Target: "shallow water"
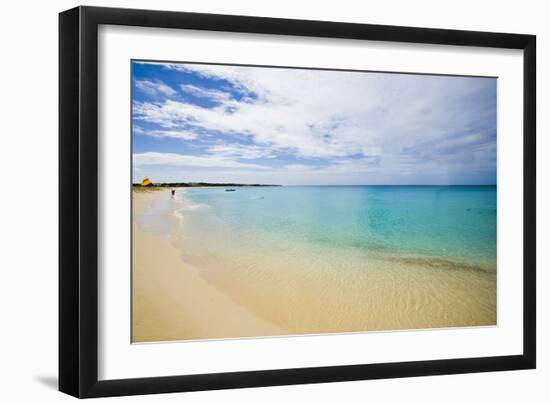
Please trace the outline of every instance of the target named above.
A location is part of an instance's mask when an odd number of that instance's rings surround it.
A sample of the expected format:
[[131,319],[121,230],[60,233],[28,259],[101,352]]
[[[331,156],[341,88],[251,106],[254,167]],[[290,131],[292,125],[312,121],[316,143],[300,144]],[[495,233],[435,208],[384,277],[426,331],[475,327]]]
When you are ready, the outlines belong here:
[[488,325],[496,325],[496,187],[368,187],[241,187],[234,192],[226,192],[221,188],[201,188],[179,189],[174,200],[165,195],[136,219],[141,228],[169,237],[181,251],[183,260],[199,268],[202,277],[255,314],[295,334]]

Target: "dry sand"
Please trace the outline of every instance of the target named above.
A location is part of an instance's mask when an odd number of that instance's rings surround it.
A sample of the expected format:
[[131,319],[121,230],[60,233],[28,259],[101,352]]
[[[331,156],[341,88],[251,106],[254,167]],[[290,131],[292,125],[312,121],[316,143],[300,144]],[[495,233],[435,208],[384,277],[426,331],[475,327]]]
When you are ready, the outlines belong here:
[[[143,342],[218,338],[245,337],[288,334],[288,331],[258,317],[215,288],[202,278],[196,268],[183,262],[178,251],[168,240],[152,234],[143,232],[134,220],[133,229],[132,342]],[[154,190],[156,191],[133,192],[133,215],[138,214],[153,202],[155,198],[167,190]]]
[[[353,332],[385,330],[485,326],[496,325],[496,273],[464,267],[457,268],[441,263],[430,265],[421,260],[379,260],[351,250],[345,253],[349,261],[343,268],[339,255],[326,254],[317,250],[306,251],[289,249],[278,250],[275,246],[261,248],[243,236],[232,239],[232,229],[215,228],[215,232],[202,232],[208,223],[194,223],[188,216],[174,226],[176,236],[173,240],[142,231],[134,219],[133,237],[133,342],[140,342]],[[134,218],[158,197],[167,196],[168,190],[134,191]]]

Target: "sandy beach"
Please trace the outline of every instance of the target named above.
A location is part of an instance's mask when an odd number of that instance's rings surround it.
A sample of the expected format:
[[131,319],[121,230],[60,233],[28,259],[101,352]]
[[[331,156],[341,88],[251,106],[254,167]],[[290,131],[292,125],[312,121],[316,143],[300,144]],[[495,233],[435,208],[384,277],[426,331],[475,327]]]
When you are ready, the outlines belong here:
[[[171,245],[170,241],[159,236],[143,232],[134,221],[133,226],[133,252],[132,339],[133,343],[177,340],[218,338],[222,336],[229,338],[287,334],[289,332],[258,317],[220,292],[201,277],[196,268],[183,262],[177,249]],[[133,214],[138,214],[148,207],[155,199],[169,190],[133,192]]]
[[[170,198],[168,189],[133,191],[133,342],[142,342],[355,332],[456,327],[489,326],[496,324],[496,273],[494,269],[432,257],[404,257],[389,255],[378,257],[366,249],[318,246],[273,240],[256,232],[244,232],[235,227],[228,227],[216,219],[211,206],[202,205],[189,197],[189,190],[178,190],[176,199]],[[227,197],[214,189],[193,192],[210,192]]]

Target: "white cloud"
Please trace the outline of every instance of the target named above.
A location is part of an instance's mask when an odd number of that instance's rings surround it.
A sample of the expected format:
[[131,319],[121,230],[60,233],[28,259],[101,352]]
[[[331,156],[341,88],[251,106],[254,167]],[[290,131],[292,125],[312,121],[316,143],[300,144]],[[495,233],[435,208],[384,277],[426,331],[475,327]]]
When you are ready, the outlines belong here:
[[189,131],[181,130],[147,130],[139,126],[134,125],[132,129],[134,135],[142,135],[156,137],[160,138],[165,137],[187,140],[192,140],[198,138],[198,134]]
[[211,155],[243,159],[250,159],[269,158],[274,156],[273,152],[270,148],[253,145],[229,144],[217,144],[207,149]]
[[136,80],[135,83],[137,89],[151,96],[155,96],[161,94],[167,96],[172,96],[176,94],[175,90],[158,79],[153,81],[149,80]]
[[254,170],[266,168],[260,165],[240,162],[221,156],[199,156],[170,153],[148,152],[136,153],[133,156],[133,164],[135,167],[152,166],[185,166],[196,167],[219,168],[255,169]]
[[231,93],[226,92],[213,89],[209,89],[187,84],[183,84],[179,86],[183,91],[192,95],[203,98],[207,98],[217,102],[227,103],[233,99]]
[[180,139],[189,140],[195,139],[199,136],[197,134],[192,132],[179,130],[153,130],[146,133],[155,137],[167,137]]
[[[208,157],[217,156],[224,161],[270,157],[282,150],[299,158],[325,159],[330,162],[322,169],[296,165],[283,168],[271,174],[285,176],[288,172],[312,175],[351,175],[352,171],[359,176],[369,173],[371,182],[381,183],[383,178],[396,178],[413,173],[420,175],[440,178],[456,176],[461,171],[494,170],[496,154],[494,135],[496,128],[496,100],[491,95],[496,83],[489,79],[414,75],[345,72],[184,64],[165,64],[165,68],[196,72],[203,77],[225,80],[246,97],[238,101],[227,92],[183,84],[182,91],[214,100],[219,104],[212,108],[204,108],[194,104],[169,99],[154,103],[134,103],[134,118],[159,125],[167,132],[176,132],[181,129],[218,132],[242,137],[250,146],[238,144],[218,144],[207,149]],[[252,177],[268,175],[264,171]]]
[[[475,124],[480,115],[492,112],[478,109],[479,105],[468,106],[464,101],[476,96],[486,83],[479,79],[450,78],[445,77],[354,73],[199,65],[188,65],[182,67],[205,76],[224,79],[257,95],[256,102],[236,102],[227,95],[215,95],[222,105],[214,108],[205,108],[192,104],[169,100],[161,104],[142,103],[135,106],[135,113],[138,118],[170,127],[186,124],[206,129],[252,136],[256,142],[293,150],[299,155],[309,157],[340,157],[353,154],[383,153],[413,146],[418,143],[453,135]],[[188,90],[205,93],[209,91],[187,86]],[[228,111],[226,102],[231,102],[232,109]]]
[[[414,178],[410,180],[410,171],[404,166],[400,166],[400,173],[396,175],[397,164],[391,173],[378,165],[374,161],[346,159],[335,161],[325,166],[314,166],[303,164],[288,164],[283,166],[273,167],[237,161],[233,158],[212,155],[204,156],[192,156],[168,153],[140,153],[134,155],[134,178],[137,182],[144,175],[166,182],[182,182],[189,181],[256,183],[292,185],[345,184],[382,184],[415,183]],[[433,180],[437,183],[443,183],[448,180],[448,172],[439,170],[434,172]]]
[[140,126],[134,125],[132,129],[133,134],[136,135],[142,135],[146,134],[146,131],[142,128]]

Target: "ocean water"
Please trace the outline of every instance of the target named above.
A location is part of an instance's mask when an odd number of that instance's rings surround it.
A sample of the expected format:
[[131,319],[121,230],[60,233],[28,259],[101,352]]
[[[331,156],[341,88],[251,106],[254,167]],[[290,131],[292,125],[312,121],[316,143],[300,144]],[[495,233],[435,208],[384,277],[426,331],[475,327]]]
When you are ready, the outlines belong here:
[[196,188],[187,190],[184,195],[196,204],[210,208],[211,213],[230,226],[298,243],[307,243],[332,248],[364,249],[372,253],[431,258],[441,258],[479,265],[494,267],[496,262],[496,186],[314,186],[310,187],[244,187],[230,193],[218,188]]
[[257,315],[295,334],[487,325],[496,325],[496,239],[497,213],[496,186],[326,186],[286,187],[238,187],[234,193],[221,188],[180,188],[172,199],[168,192],[151,207],[136,218],[141,228],[169,238],[181,252],[184,261],[196,267],[207,281]]

